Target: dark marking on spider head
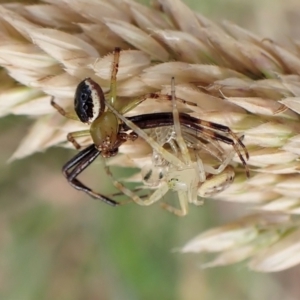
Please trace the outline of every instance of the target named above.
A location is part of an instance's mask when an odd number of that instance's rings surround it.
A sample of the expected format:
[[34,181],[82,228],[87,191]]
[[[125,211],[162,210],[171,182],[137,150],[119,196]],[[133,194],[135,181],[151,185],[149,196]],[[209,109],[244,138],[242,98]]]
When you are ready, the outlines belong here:
[[100,86],[94,81],[90,78],[86,78],[78,84],[77,88],[75,93],[74,106],[75,111],[81,122],[86,123],[92,123],[96,119],[104,112],[105,106],[104,94]]
[[159,172],[159,180],[161,180],[164,176],[163,172]]
[[149,170],[145,175],[143,178],[143,180],[147,182],[151,177],[152,175],[152,169],[149,169]]

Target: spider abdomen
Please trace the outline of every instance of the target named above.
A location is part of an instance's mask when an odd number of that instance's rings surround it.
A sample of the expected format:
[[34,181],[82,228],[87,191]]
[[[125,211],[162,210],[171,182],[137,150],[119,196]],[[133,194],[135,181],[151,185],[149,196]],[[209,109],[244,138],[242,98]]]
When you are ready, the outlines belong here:
[[86,78],[85,80],[81,81],[78,85],[75,93],[74,106],[75,111],[77,115],[81,122],[86,123],[90,123],[100,116],[104,111],[105,104],[104,103],[104,94],[100,86],[90,78]]

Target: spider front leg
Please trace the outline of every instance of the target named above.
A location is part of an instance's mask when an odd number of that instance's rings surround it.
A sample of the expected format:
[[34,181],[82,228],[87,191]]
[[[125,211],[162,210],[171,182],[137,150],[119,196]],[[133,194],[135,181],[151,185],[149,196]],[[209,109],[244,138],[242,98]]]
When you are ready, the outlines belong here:
[[[100,151],[95,148],[94,143],[80,152],[64,165],[62,170],[64,175],[72,187],[76,189],[84,192],[96,199],[98,199],[112,206],[117,206],[119,203],[107,197],[97,193],[92,190],[86,186],[77,179],[77,176],[81,173],[100,155]],[[73,170],[69,172],[70,169],[74,169]]]

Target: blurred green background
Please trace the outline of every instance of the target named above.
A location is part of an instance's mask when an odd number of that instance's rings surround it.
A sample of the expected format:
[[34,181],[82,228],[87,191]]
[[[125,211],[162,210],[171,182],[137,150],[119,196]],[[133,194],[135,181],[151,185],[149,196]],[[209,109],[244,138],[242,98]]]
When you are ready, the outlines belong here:
[[[24,117],[9,116],[0,120],[1,167],[0,178],[0,244],[0,299],[9,300],[38,300],[51,299],[66,300],[93,299],[134,300],[171,299],[175,300],[246,299],[299,299],[300,291],[298,280],[300,273],[299,267],[274,275],[261,274],[248,271],[245,264],[206,270],[200,270],[199,263],[206,261],[209,257],[197,255],[180,254],[172,251],[202,231],[228,222],[248,212],[245,206],[213,201],[207,201],[203,207],[190,206],[190,212],[186,218],[178,218],[154,205],[150,207],[140,207],[133,204],[118,208],[113,208],[93,200],[83,194],[72,189],[61,174],[61,166],[77,152],[61,149],[51,149],[22,160],[7,164],[7,161],[32,122]],[[255,1],[243,0],[216,0],[196,1],[188,0],[188,4],[213,20],[220,21],[225,18],[254,31],[262,36],[266,36],[282,41],[289,35],[297,36],[299,32],[294,27],[297,23],[293,10],[289,8],[292,1],[268,0]],[[81,177],[85,182],[89,182],[101,192],[108,193],[111,188],[104,172],[103,174],[100,158]]]

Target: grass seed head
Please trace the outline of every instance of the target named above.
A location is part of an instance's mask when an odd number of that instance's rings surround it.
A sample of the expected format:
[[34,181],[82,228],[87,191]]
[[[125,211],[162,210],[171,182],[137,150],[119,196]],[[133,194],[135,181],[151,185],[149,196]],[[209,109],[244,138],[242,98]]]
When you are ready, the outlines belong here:
[[[300,215],[299,181],[300,155],[299,115],[300,75],[299,41],[292,41],[292,46],[280,45],[269,39],[265,39],[227,21],[219,25],[192,10],[180,0],[159,0],[154,7],[146,7],[132,1],[90,1],[88,6],[84,0],[52,0],[45,4],[0,4],[0,65],[4,68],[0,73],[1,82],[0,97],[1,116],[9,114],[23,114],[35,117],[35,122],[13,155],[11,159],[21,158],[55,145],[71,146],[65,143],[66,132],[88,128],[83,124],[63,119],[51,108],[49,99],[53,95],[61,106],[71,109],[76,85],[86,77],[91,77],[107,91],[109,87],[112,51],[117,46],[122,48],[118,78],[118,94],[125,102],[147,93],[170,90],[170,80],[173,75],[176,79],[176,95],[194,105],[178,105],[180,110],[199,118],[229,126],[235,132],[243,136],[250,155],[248,164],[251,169],[251,180],[247,179],[235,156],[236,178],[233,184],[214,198],[221,200],[253,204],[255,209],[265,214],[252,216],[204,233],[183,247],[182,251],[221,251],[220,256],[205,267],[236,262],[251,257],[249,268],[266,272],[282,270],[299,263],[298,247],[299,228],[285,216]],[[149,155],[149,149],[139,140],[133,143],[126,143],[120,149],[135,160],[137,165]],[[148,99],[128,114],[138,114],[156,111],[170,111],[170,105]],[[122,166],[129,165],[127,156],[121,156],[113,162]],[[274,218],[279,222],[268,222],[270,213],[281,213]],[[260,229],[263,221],[268,224],[267,229]],[[85,140],[83,144],[88,144],[91,140]]]

